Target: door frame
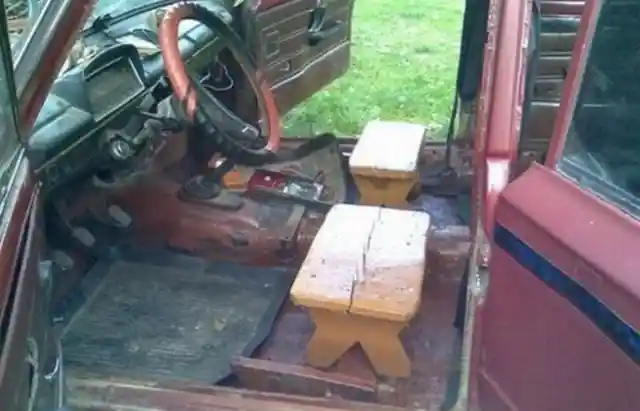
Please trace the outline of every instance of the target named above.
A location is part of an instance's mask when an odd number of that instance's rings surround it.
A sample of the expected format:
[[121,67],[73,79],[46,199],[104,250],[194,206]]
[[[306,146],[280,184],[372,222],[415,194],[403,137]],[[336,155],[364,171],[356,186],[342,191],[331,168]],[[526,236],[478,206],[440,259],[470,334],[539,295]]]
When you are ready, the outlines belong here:
[[[15,138],[24,141],[38,113],[59,70],[76,38],[76,34],[92,10],[95,0],[50,0],[44,7],[42,12],[32,28],[25,45],[15,57],[14,62],[6,26],[0,34],[0,47],[3,53],[2,58],[7,68],[7,81],[12,104],[11,113],[13,119],[12,130],[15,134]],[[13,201],[15,196],[20,197],[23,191],[33,192],[35,185],[31,172],[24,173],[20,171],[25,160],[23,148],[19,147],[10,162],[13,170],[7,170],[10,180],[2,195],[0,211],[5,223],[0,226],[0,254],[8,247],[12,255],[17,253],[20,233],[11,229],[14,219],[20,217],[14,213],[22,213],[22,219],[26,218],[26,208],[15,209],[16,205]],[[0,0],[0,18],[6,21],[4,6],[5,0]],[[10,274],[0,268],[0,278]],[[6,283],[0,280],[0,285]]]
[[577,33],[572,54],[572,60],[570,65],[563,85],[563,89],[559,107],[544,165],[550,169],[554,169],[564,149],[568,132],[572,119],[571,115],[575,107],[577,100],[586,64],[587,57],[590,51],[591,40],[594,34],[601,5],[601,0],[587,0],[581,19],[581,23]]
[[[36,283],[46,287],[45,275],[40,264],[41,242],[37,240],[39,193],[36,180],[27,160],[22,144],[30,134],[30,130],[69,51],[76,39],[76,34],[84,24],[94,5],[94,0],[51,0],[44,5],[33,25],[29,29],[24,45],[16,52],[11,50],[6,24],[0,34],[0,48],[6,71],[12,121],[9,138],[15,138],[16,150],[2,176],[9,176],[1,190],[0,225],[0,316],[7,327],[0,343],[4,349],[0,354],[0,409],[9,411],[33,405],[36,399],[21,397],[24,380],[15,374],[17,369],[22,369],[26,365],[24,356],[19,354],[28,348],[20,344],[20,339],[29,335],[38,324],[32,322],[35,315],[29,305],[38,293],[33,287]],[[48,358],[40,358],[34,363],[46,367],[35,371],[33,377],[57,383],[60,378],[56,360],[52,371],[46,369]],[[6,23],[4,0],[0,0],[0,17]],[[57,391],[54,406],[61,406],[62,393]],[[31,396],[38,393],[30,391]],[[59,383],[58,391],[63,387]]]
[[478,353],[482,332],[482,309],[487,287],[490,240],[488,234],[493,223],[493,214],[499,194],[509,181],[511,160],[516,157],[518,150],[518,139],[521,123],[518,113],[522,108],[526,81],[528,49],[525,45],[533,9],[533,0],[490,0],[488,11],[487,37],[484,48],[482,73],[474,131],[474,145],[473,162],[474,176],[471,199],[471,227],[473,242],[467,274],[466,294],[461,294],[466,302],[458,307],[464,307],[464,320],[460,366],[460,382],[453,411],[464,411],[474,408],[478,402],[476,386],[477,382],[476,374]]

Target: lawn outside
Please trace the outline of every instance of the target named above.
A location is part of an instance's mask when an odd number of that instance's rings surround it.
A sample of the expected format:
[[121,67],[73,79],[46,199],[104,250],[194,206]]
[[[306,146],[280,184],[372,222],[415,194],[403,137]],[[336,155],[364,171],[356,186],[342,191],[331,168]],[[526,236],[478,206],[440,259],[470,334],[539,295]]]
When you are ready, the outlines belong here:
[[358,134],[369,120],[375,119],[408,121],[423,124],[428,128],[430,136],[443,136],[450,113],[455,83],[464,1],[458,0],[357,0],[353,23],[351,68],[345,76],[292,111],[286,118],[286,134],[290,136],[299,135],[304,136],[329,131],[341,136],[352,136]]

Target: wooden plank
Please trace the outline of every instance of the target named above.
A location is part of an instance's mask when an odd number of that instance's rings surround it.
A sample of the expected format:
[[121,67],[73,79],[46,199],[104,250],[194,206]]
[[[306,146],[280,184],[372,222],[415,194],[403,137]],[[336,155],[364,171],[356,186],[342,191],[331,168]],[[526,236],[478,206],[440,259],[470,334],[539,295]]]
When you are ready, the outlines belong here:
[[70,395],[69,401],[73,409],[115,411],[127,410],[148,411],[217,411],[221,410],[256,411],[396,411],[405,409],[396,407],[360,402],[352,402],[337,398],[317,398],[274,393],[268,393],[223,387],[187,385],[161,386],[152,382],[132,382],[69,378],[67,383]]
[[370,121],[365,127],[359,141],[354,150],[349,162],[351,172],[355,174],[387,178],[409,178],[417,172],[418,160],[426,132],[425,127],[417,124],[402,122]]
[[364,266],[364,278],[356,284],[353,295],[353,301],[349,313],[392,321],[407,322],[415,315],[421,300],[422,285],[426,267],[427,238],[430,225],[430,216],[423,212],[382,208],[369,239]]
[[363,250],[371,231],[379,209],[375,207],[341,204],[333,207],[327,215],[324,222],[315,238],[291,288],[291,299],[297,305],[326,309],[334,311],[348,311],[351,302],[354,280],[361,276],[362,265],[357,262],[362,260]]
[[260,391],[285,392],[289,394],[300,395],[306,395],[315,397],[334,396],[350,400],[375,402],[377,381],[374,375],[368,380],[334,372],[327,372],[306,366],[296,365],[245,357],[238,357],[233,359],[232,366],[233,371],[243,386]]
[[405,322],[413,316],[420,301],[421,288],[426,264],[426,240],[430,222],[429,214],[419,211],[400,210],[368,206],[342,204],[332,207],[312,244],[291,289],[291,298],[296,305],[350,313],[385,320]]

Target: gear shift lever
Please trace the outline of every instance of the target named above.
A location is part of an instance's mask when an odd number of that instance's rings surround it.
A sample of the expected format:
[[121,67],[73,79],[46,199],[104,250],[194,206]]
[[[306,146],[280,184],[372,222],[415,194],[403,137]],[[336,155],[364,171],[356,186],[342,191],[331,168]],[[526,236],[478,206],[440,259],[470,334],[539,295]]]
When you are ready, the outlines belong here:
[[180,195],[182,199],[187,200],[191,199],[196,200],[209,200],[218,196],[222,189],[221,181],[225,174],[232,170],[235,165],[231,160],[225,159],[224,161],[212,170],[204,174],[195,177],[186,182],[181,191]]

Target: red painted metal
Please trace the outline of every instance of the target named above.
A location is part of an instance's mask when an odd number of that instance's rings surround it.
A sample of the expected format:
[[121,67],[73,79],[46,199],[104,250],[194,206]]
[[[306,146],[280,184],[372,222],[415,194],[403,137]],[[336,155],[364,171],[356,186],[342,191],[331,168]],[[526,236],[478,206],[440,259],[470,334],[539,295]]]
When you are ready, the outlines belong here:
[[[608,409],[635,409],[640,402],[640,394],[633,390],[640,382],[640,369],[583,314],[576,310],[570,303],[528,272],[504,251],[494,246],[491,255],[489,289],[485,304],[479,307],[474,332],[475,342],[472,354],[471,395],[472,409],[521,411],[571,409],[586,411]],[[502,179],[508,165],[508,119],[495,119],[501,128],[495,129],[493,113],[499,101],[494,90],[506,90],[498,85],[486,86],[485,81],[499,79],[499,71],[493,79],[485,57],[485,74],[483,86],[487,94],[480,107],[480,114],[487,100],[492,103],[484,124],[481,114],[478,120],[481,146],[475,157],[487,160],[477,168],[481,174],[476,181],[487,204],[482,204],[485,227],[490,234],[493,228],[491,202],[500,199],[496,211],[496,219],[579,283],[635,328],[640,327],[640,281],[632,267],[640,266],[640,260],[633,250],[640,250],[640,223],[567,181],[551,170],[535,165],[500,194],[492,196],[491,184],[494,179]],[[580,84],[589,42],[594,30],[599,2],[587,2],[574,50],[574,58],[568,76],[546,163],[553,168],[562,152]],[[486,53],[491,54],[494,39],[490,36]],[[502,131],[494,137],[496,130]]]
[[[33,254],[25,253],[25,240],[28,236],[29,217],[32,216],[38,200],[38,193],[34,176],[30,173],[27,161],[25,157],[17,166],[14,183],[6,195],[6,207],[3,211],[4,226],[0,233],[0,318],[4,319],[13,318],[6,323],[8,327],[2,338],[2,351],[0,355],[0,410],[13,410],[20,399],[26,379],[22,373],[26,368],[25,358],[26,344],[19,342],[19,338],[25,338],[32,324],[28,321],[20,321],[15,319],[31,318],[28,308],[37,294],[33,290],[33,280],[29,281],[28,278],[34,279],[38,276],[33,260]],[[14,298],[10,298],[10,291],[16,286]],[[29,251],[39,251],[28,248]],[[22,306],[22,310],[15,308]]]
[[[479,399],[483,410],[549,411],[558,409],[588,411],[637,409],[640,399],[640,368],[566,299],[562,297],[528,272],[503,250],[494,246],[492,253],[490,286],[484,308],[482,354],[478,382]],[[633,327],[640,328],[640,277],[636,274],[640,263],[640,223],[542,166],[535,165],[507,187],[497,208],[497,220],[562,271],[580,284]]]
[[20,124],[27,131],[35,120],[49,92],[50,88],[76,39],[76,35],[92,11],[95,0],[76,0],[67,8],[63,12],[60,24],[61,30],[51,38],[50,44],[45,48],[45,52],[37,61],[37,66],[23,93],[19,98],[22,103]]
[[488,24],[488,38],[485,50],[485,56],[477,128],[478,132],[475,141],[475,156],[476,186],[480,198],[482,213],[482,223],[487,233],[492,231],[496,203],[500,193],[508,183],[511,176],[510,167],[516,156],[518,137],[520,130],[522,106],[524,95],[524,80],[526,73],[526,39],[528,35],[531,15],[531,1],[525,2],[515,0],[508,0],[503,2],[491,1]]
[[[543,255],[586,288],[635,328],[640,330],[640,277],[637,269],[640,265],[640,221],[605,202],[598,197],[582,189],[569,180],[561,177],[553,171],[536,164],[525,181],[516,181],[504,192],[504,204],[500,205],[500,222],[504,225],[521,228],[520,237],[530,246]],[[536,187],[536,195],[532,197],[530,187]],[[536,223],[529,226],[521,217]],[[538,235],[535,231],[543,231],[545,235]]]
[[[587,411],[637,409],[640,402],[640,367],[629,358],[583,313],[528,271],[503,250],[494,245],[491,256],[489,289],[477,325],[478,338],[474,355],[474,379],[479,407],[484,410],[550,411],[560,409]],[[600,1],[587,2],[574,50],[574,58],[569,71],[545,166],[534,165],[504,190],[496,207],[496,220],[568,276],[578,283],[632,327],[640,329],[640,279],[637,275],[637,268],[640,264],[640,222],[562,177],[553,169],[562,152],[581,82],[589,44],[595,28]]]
[[287,180],[287,176],[282,173],[265,170],[257,170],[252,176],[247,184],[247,187],[249,191],[261,188],[274,189],[281,187],[285,184]]
[[25,227],[27,214],[33,200],[32,198],[34,190],[35,184],[33,177],[28,171],[27,161],[25,159],[18,167],[14,187],[8,194],[6,214],[4,216],[7,222],[4,230],[0,231],[0,319],[6,314],[4,310],[8,307],[10,286],[15,276],[15,270],[20,249],[20,240],[23,236]]

